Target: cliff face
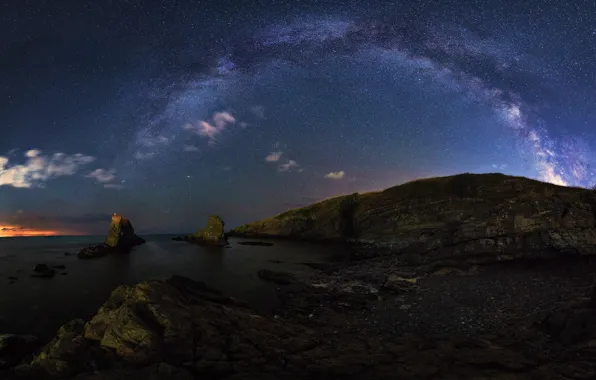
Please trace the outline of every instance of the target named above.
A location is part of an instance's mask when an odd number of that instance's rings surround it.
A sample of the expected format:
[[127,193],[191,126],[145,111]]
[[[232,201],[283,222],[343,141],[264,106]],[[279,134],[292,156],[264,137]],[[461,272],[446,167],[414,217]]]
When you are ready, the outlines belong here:
[[231,234],[239,236],[284,237],[312,240],[347,240],[369,244],[412,255],[412,259],[423,263],[465,256],[472,260],[505,260],[522,257],[544,257],[557,254],[584,255],[596,255],[596,192],[583,189],[562,187],[520,177],[513,177],[500,174],[463,174],[454,176],[414,181],[379,192],[338,197],[284,213],[268,219],[244,225],[232,230]]

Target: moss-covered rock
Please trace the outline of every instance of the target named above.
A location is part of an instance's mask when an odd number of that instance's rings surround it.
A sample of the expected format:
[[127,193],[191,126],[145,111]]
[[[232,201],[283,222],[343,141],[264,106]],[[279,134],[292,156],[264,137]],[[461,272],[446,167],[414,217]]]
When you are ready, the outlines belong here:
[[229,235],[247,237],[282,237],[307,240],[344,240],[388,248],[394,252],[406,254],[414,264],[464,258],[468,261],[480,262],[501,261],[524,257],[548,257],[562,254],[575,255],[596,255],[596,192],[584,189],[558,186],[526,178],[508,176],[501,174],[462,174],[454,176],[417,180],[383,191],[337,197],[283,213],[274,217],[240,226],[231,230]]

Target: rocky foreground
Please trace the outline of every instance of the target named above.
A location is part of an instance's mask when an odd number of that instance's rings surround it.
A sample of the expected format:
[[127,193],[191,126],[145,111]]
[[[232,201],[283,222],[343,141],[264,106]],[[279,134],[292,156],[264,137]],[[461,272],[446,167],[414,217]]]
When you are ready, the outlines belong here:
[[[523,323],[493,327],[491,331],[465,335],[452,331],[406,334],[376,333],[370,328],[383,313],[379,308],[383,297],[392,298],[389,292],[381,291],[373,298],[365,291],[357,291],[354,283],[351,289],[326,288],[318,281],[285,286],[289,304],[283,308],[287,313],[270,317],[257,314],[242,302],[222,295],[200,283],[175,275],[167,280],[145,281],[133,286],[120,286],[89,321],[75,320],[64,325],[53,340],[35,352],[32,338],[12,338],[13,350],[3,350],[0,337],[0,354],[9,369],[0,373],[2,379],[42,379],[71,378],[79,380],[124,379],[448,379],[593,379],[596,373],[596,298],[589,292],[570,297],[543,314],[529,314]],[[318,280],[335,278],[324,271],[318,274]],[[436,321],[445,321],[440,309],[434,317]],[[401,295],[407,297],[408,291],[402,288]],[[496,314],[495,319],[505,320]]]

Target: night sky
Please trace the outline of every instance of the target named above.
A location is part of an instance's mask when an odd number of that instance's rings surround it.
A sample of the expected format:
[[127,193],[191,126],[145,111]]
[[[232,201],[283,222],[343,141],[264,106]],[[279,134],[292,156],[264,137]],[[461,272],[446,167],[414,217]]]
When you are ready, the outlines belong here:
[[110,213],[117,212],[131,219],[139,233],[191,232],[205,222],[208,214],[219,213],[230,227],[335,195],[381,189],[417,178],[466,172],[494,172],[531,177],[562,185],[589,187],[596,185],[596,4],[593,0],[445,1],[310,1],[4,0],[0,8],[0,235],[47,233],[69,234],[106,233]]

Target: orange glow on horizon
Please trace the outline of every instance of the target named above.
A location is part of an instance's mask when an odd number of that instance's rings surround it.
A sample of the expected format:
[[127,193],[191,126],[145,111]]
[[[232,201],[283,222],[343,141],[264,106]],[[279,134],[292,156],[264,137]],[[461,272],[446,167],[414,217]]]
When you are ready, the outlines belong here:
[[54,230],[44,229],[28,228],[19,226],[9,225],[0,225],[0,238],[7,237],[22,237],[45,236],[50,236],[73,235],[81,235],[81,232],[62,230]]

